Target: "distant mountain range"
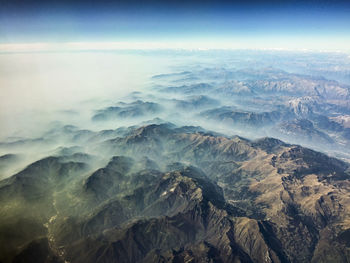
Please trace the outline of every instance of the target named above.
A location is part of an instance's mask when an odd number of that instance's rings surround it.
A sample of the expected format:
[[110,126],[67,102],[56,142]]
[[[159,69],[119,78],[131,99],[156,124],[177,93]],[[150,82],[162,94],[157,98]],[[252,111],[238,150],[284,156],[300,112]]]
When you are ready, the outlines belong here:
[[[23,137],[14,136],[0,141],[0,263],[99,263],[116,262],[135,263],[158,262],[311,262],[350,262],[350,85],[327,78],[333,74],[347,80],[347,66],[335,71],[330,70],[341,60],[337,57],[324,61],[315,55],[314,65],[309,64],[311,54],[306,53],[290,61],[264,56],[258,61],[242,51],[240,59],[231,58],[221,63],[219,58],[204,58],[203,62],[174,67],[173,71],[153,76],[143,91],[131,92],[128,96],[97,103],[89,110],[84,109],[84,115],[78,111],[65,111],[65,116],[81,119],[80,123],[73,125],[58,121],[48,124],[39,135]],[[324,77],[314,73],[325,72]]]

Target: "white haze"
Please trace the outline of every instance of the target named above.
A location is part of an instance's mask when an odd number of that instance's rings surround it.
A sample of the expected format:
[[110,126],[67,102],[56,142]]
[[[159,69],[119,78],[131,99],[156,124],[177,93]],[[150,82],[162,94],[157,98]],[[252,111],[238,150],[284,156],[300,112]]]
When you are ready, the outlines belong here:
[[27,136],[39,131],[43,124],[50,121],[64,120],[69,122],[79,120],[83,124],[82,118],[85,119],[84,111],[98,108],[98,103],[109,101],[115,102],[132,91],[144,89],[151,76],[162,70],[166,70],[168,61],[161,58],[156,58],[148,56],[112,53],[75,52],[77,53],[32,53],[0,54],[0,61],[0,138],[11,136]]
[[[66,125],[75,125],[78,131],[87,130],[98,132],[107,129],[114,130],[122,126],[140,125],[156,117],[180,126],[185,125],[202,126],[203,128],[228,135],[238,135],[251,139],[266,136],[279,137],[271,132],[271,127],[255,129],[250,129],[236,125],[228,120],[217,120],[200,117],[199,111],[226,106],[248,111],[261,112],[273,109],[274,102],[248,103],[238,94],[234,96],[224,93],[210,93],[209,97],[217,101],[217,105],[206,106],[195,109],[187,109],[176,106],[176,102],[190,99],[192,95],[207,95],[204,90],[198,94],[182,92],[177,92],[177,88],[186,85],[205,83],[210,84],[214,88],[233,77],[228,74],[237,70],[243,70],[241,75],[243,79],[257,69],[282,68],[286,70],[292,69],[318,75],[326,59],[330,75],[333,73],[332,67],[337,68],[339,64],[344,71],[335,71],[339,77],[344,78],[350,68],[349,59],[337,54],[329,57],[320,53],[299,53],[294,61],[294,53],[254,52],[239,51],[232,53],[221,51],[192,51],[166,50],[160,51],[144,51],[94,52],[0,53],[0,157],[7,154],[14,154],[20,157],[14,164],[0,169],[0,180],[18,172],[31,163],[45,157],[57,154],[62,147],[79,147],[84,152],[99,157],[102,162],[107,162],[110,157],[96,149],[93,141],[68,138],[61,129]],[[117,118],[101,121],[91,121],[96,111],[123,102],[129,103],[140,100],[158,103],[162,108],[161,112],[128,118]],[[309,61],[311,57],[316,65],[306,66],[298,61]],[[194,78],[181,77],[184,72],[194,73]],[[169,87],[176,87],[172,92],[160,91]],[[165,74],[155,78],[151,76]],[[298,144],[298,140],[289,142]],[[274,75],[279,76],[279,71]]]
[[[98,123],[90,121],[95,111],[113,105],[120,101],[129,102],[135,100],[130,94],[136,91],[146,92],[152,89],[151,77],[156,74],[172,71],[174,67],[183,61],[181,57],[174,57],[166,54],[154,56],[146,55],[141,52],[132,53],[122,52],[36,52],[32,53],[0,53],[0,145],[0,156],[8,154],[14,154],[19,157],[15,162],[0,169],[0,180],[19,172],[31,163],[45,157],[55,154],[61,147],[85,146],[84,153],[97,154],[83,144],[69,143],[65,138],[55,134],[55,130],[67,125],[74,125],[81,129],[100,131],[106,129],[117,129],[118,127],[138,124],[147,119],[141,118],[128,119]],[[7,146],[12,142],[21,142],[16,146]],[[41,142],[32,142],[33,139],[45,139]],[[147,100],[145,95],[142,99]]]

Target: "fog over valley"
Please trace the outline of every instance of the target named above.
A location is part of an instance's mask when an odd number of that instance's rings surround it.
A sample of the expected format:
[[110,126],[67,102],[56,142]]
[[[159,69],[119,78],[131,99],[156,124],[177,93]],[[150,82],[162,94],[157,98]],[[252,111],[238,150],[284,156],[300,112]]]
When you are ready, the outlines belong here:
[[248,262],[347,262],[350,258],[350,180],[350,57],[347,53],[331,52],[264,50],[220,50],[149,49],[143,50],[0,53],[0,262]]

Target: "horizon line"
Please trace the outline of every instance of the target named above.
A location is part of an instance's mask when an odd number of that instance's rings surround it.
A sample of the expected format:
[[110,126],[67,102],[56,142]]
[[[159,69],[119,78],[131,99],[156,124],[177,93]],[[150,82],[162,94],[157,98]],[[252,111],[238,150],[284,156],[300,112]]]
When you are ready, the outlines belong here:
[[24,53],[71,52],[115,51],[129,51],[146,50],[150,51],[163,50],[161,51],[170,50],[197,51],[223,50],[228,51],[240,50],[263,51],[274,51],[307,52],[334,53],[341,53],[348,54],[350,53],[350,49],[333,49],[315,48],[281,47],[256,47],[239,44],[235,44],[234,41],[226,41],[226,43],[207,43],[207,45],[203,45],[203,42],[154,42],[138,42],[120,41],[116,42],[114,41],[87,42],[41,42],[19,43],[0,43],[0,54]]

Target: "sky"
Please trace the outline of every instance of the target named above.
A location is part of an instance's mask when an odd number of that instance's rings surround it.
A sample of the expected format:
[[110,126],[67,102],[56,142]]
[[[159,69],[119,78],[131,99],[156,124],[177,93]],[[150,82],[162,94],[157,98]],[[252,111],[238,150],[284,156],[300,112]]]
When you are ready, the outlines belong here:
[[101,43],[118,43],[114,47],[118,48],[131,46],[137,48],[141,47],[200,48],[260,48],[346,50],[350,50],[350,1],[325,0],[321,1],[272,1],[230,1],[220,0],[216,1],[206,0],[199,1],[191,0],[186,1],[134,0],[112,1],[108,0],[94,1],[69,1],[65,0],[39,1],[0,0],[0,51],[12,50],[14,46],[7,44],[26,44],[25,49],[32,49],[27,44],[39,43],[49,45],[45,49],[56,49],[58,43],[63,49],[67,47],[66,43],[95,43],[94,48],[101,49]]

